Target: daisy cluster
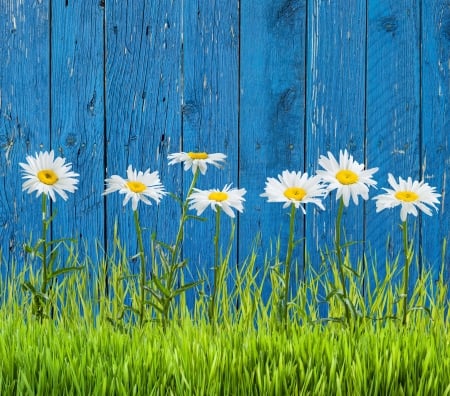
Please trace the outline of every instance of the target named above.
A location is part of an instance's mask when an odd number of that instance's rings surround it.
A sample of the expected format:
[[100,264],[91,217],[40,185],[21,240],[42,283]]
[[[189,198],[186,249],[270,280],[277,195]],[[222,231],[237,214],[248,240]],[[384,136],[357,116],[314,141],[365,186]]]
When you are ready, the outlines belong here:
[[[292,205],[306,213],[304,206],[311,203],[324,210],[322,202],[332,191],[336,191],[336,200],[341,199],[346,208],[352,201],[356,206],[360,197],[364,200],[369,199],[369,189],[378,183],[372,178],[379,168],[365,169],[365,165],[358,162],[345,150],[339,152],[339,161],[329,151],[326,156],[320,156],[318,163],[321,169],[317,170],[315,175],[310,176],[306,173],[284,170],[277,178],[267,177],[264,193],[260,196],[267,198],[268,202],[283,203],[284,208]],[[67,201],[67,192],[73,193],[77,188],[78,174],[71,170],[71,164],[59,157],[55,158],[54,151],[49,151],[26,157],[26,163],[20,163],[24,173],[22,190],[29,193],[36,192],[37,196],[44,194],[49,196],[55,202],[57,194]],[[413,181],[410,176],[406,181],[399,176],[398,182],[393,175],[389,173],[388,182],[391,188],[383,188],[384,192],[376,197],[376,212],[400,206],[400,219],[405,222],[408,214],[417,215],[419,210],[428,215],[432,214],[431,208],[437,210],[440,194],[436,193],[435,188],[422,181]],[[158,204],[167,193],[160,179],[157,171],[151,172],[149,168],[144,172],[136,170],[130,165],[127,170],[126,179],[116,174],[105,180],[106,188],[103,194],[117,192],[124,195],[123,206],[131,200],[133,212],[137,210],[139,202],[149,205],[154,201]],[[219,208],[231,217],[236,217],[233,209],[242,213],[245,192],[244,188],[232,188],[232,184],[226,184],[223,189],[202,190],[195,188],[187,198],[190,204],[189,209],[195,209],[200,216],[209,206],[215,211]],[[209,164],[220,169],[226,159],[226,155],[221,153],[191,152],[181,152],[168,155],[169,165],[183,164],[185,171],[191,170],[195,176],[198,172],[205,176]]]

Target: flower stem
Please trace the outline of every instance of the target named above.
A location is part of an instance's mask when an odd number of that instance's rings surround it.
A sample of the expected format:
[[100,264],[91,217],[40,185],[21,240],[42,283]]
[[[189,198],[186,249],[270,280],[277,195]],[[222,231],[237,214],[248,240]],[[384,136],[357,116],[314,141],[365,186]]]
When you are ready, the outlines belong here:
[[403,242],[403,247],[405,258],[405,264],[403,274],[403,295],[402,324],[406,326],[407,320],[407,316],[408,294],[409,272],[409,268],[411,263],[412,256],[408,241],[408,231],[407,222],[405,219],[401,226],[402,230]]
[[180,254],[181,242],[182,244],[184,233],[184,226],[186,222],[187,218],[188,208],[189,204],[188,199],[196,185],[199,174],[199,169],[197,168],[194,174],[193,178],[186,196],[186,199],[183,201],[181,217],[178,230],[172,252],[171,262],[170,263],[172,268],[176,264],[179,258]]
[[42,265],[42,277],[40,289],[40,294],[36,293],[36,291],[33,292],[33,312],[40,321],[44,318],[45,314],[46,297],[48,281],[48,264],[47,260],[48,250],[48,246],[47,237],[49,224],[50,222],[47,218],[47,195],[42,193],[42,203],[41,207],[42,217],[42,232],[41,239],[37,246],[42,245],[42,253],[41,257]]
[[289,233],[285,266],[283,296],[283,305],[282,320],[287,327],[288,319],[288,311],[289,291],[291,264],[292,256],[294,245],[295,222],[295,218],[296,210],[295,205],[291,205]]
[[47,235],[49,223],[47,219],[47,194],[42,194],[42,269],[43,277],[41,287],[41,293],[45,294],[46,292],[48,280],[47,257]]
[[208,311],[210,323],[215,323],[216,317],[216,311],[217,299],[219,275],[220,268],[219,257],[220,252],[219,250],[220,222],[221,208],[217,206],[216,211],[216,221],[214,241],[214,274],[213,287],[209,309]]
[[341,226],[342,218],[344,207],[344,202],[341,196],[339,203],[338,211],[336,219],[336,223],[335,232],[336,232],[335,239],[335,246],[337,258],[338,270],[343,295],[345,310],[345,314],[348,323],[350,319],[350,313],[348,305],[348,296],[346,288],[345,280],[345,276],[343,267],[344,265],[344,261],[342,253],[341,240]]
[[142,231],[140,225],[138,212],[136,209],[134,212],[134,220],[138,243],[139,254],[141,266],[140,271],[140,292],[139,321],[139,325],[142,326],[144,322],[145,306],[145,296],[146,274],[146,262],[144,253],[144,249],[142,235]]

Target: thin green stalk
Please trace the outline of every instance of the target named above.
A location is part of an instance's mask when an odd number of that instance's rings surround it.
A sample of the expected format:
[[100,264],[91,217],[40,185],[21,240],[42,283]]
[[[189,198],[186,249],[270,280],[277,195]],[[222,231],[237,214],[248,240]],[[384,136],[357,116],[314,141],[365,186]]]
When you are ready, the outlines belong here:
[[138,241],[139,255],[141,264],[140,273],[140,293],[139,298],[140,296],[139,317],[139,325],[142,326],[144,322],[145,306],[145,296],[146,274],[146,262],[144,253],[144,249],[142,235],[142,231],[140,225],[138,212],[136,209],[134,212],[134,219],[136,232]]
[[295,221],[296,207],[292,203],[291,207],[289,233],[285,266],[284,281],[283,309],[282,316],[284,324],[287,325],[288,321],[288,309],[289,293],[289,289],[291,266],[292,254],[294,246]]
[[220,250],[219,242],[220,230],[220,219],[221,211],[220,207],[216,207],[216,221],[214,241],[214,274],[213,287],[210,304],[209,310],[208,310],[210,322],[214,324],[216,317],[217,294],[219,286],[218,283],[219,278],[220,262],[219,263],[220,257],[219,258]]
[[189,203],[188,199],[192,192],[197,182],[199,174],[199,169],[197,168],[194,174],[191,184],[187,193],[186,198],[183,202],[182,207],[182,212],[179,225],[178,231],[176,237],[175,244],[173,247],[171,260],[170,264],[172,268],[176,263],[179,258],[179,252],[181,245],[182,240],[183,242],[184,230],[184,226],[188,217],[187,212],[188,214],[188,209]]
[[[185,224],[188,219],[188,213],[189,203],[188,199],[196,185],[198,179],[199,173],[198,167],[195,172],[189,188],[185,199],[182,203],[181,207],[181,211],[182,211],[178,229],[174,245],[171,251],[171,255],[170,259],[169,270],[167,281],[167,286],[171,291],[177,278],[176,276],[179,268],[177,264],[180,258],[180,251],[184,236],[184,230]],[[170,305],[172,300],[172,296],[164,301],[163,306],[163,327],[165,328],[168,320],[169,314]]]
[[338,270],[343,296],[345,308],[345,314],[348,323],[350,319],[350,312],[347,304],[348,296],[345,282],[344,265],[344,261],[342,253],[341,240],[341,226],[342,218],[344,207],[344,202],[341,196],[339,203],[338,211],[336,219],[335,236],[335,246],[337,258]]
[[47,256],[47,235],[49,223],[47,219],[47,195],[42,193],[42,263],[43,277],[41,287],[41,292],[45,295],[48,281]]
[[412,257],[411,250],[409,246],[408,237],[408,232],[407,221],[405,220],[401,225],[403,240],[403,247],[405,258],[405,264],[403,274],[403,295],[402,324],[406,326],[407,320],[408,291],[409,275],[409,269]]

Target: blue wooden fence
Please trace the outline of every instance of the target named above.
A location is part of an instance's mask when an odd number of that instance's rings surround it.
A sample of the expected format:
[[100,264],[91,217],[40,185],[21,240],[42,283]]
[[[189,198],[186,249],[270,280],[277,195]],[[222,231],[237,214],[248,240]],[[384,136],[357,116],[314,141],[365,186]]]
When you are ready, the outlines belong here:
[[[259,197],[267,176],[275,176],[285,169],[315,172],[320,154],[347,148],[358,161],[381,168],[375,176],[379,187],[387,186],[387,174],[425,180],[443,194],[438,215],[419,217],[416,234],[424,264],[440,270],[442,240],[449,237],[448,198],[450,95],[450,4],[445,0],[85,0],[0,0],[0,237],[4,268],[23,257],[23,242],[39,235],[40,205],[33,196],[22,193],[19,165],[26,155],[51,148],[67,159],[81,176],[79,190],[65,203],[59,199],[55,206],[58,213],[53,225],[53,237],[75,236],[86,242],[93,253],[96,239],[104,246],[111,242],[115,219],[119,221],[121,239],[128,242],[130,254],[135,250],[135,236],[130,208],[122,209],[122,196],[103,197],[104,177],[124,173],[129,163],[142,169],[158,170],[167,189],[181,195],[190,182],[191,174],[167,165],[167,153],[182,151],[224,152],[229,156],[225,170],[212,169],[198,182],[201,188],[221,187],[230,181],[248,190],[244,214],[239,217],[236,246],[233,255],[237,263],[246,257],[257,233],[261,232],[260,252],[267,250],[270,240],[287,234],[288,217],[284,209]],[[401,247],[398,210],[376,214],[374,200],[347,209],[344,220],[349,240],[366,241],[352,247],[356,257],[369,248],[379,256],[380,277],[384,271],[384,255],[395,256]],[[333,197],[326,200],[326,212],[309,209],[298,229],[298,236],[304,236],[314,265],[319,265],[317,250],[332,241],[337,206]],[[165,241],[172,240],[178,224],[178,206],[167,197],[159,207],[140,207],[143,224]],[[192,268],[210,268],[212,221],[189,226],[184,250]]]

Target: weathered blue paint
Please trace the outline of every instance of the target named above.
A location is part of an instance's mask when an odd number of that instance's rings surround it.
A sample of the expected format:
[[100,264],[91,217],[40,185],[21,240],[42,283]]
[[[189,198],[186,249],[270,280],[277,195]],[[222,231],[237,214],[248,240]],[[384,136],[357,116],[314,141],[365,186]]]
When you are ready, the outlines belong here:
[[[168,152],[178,148],[181,135],[180,103],[181,11],[178,4],[171,1],[161,1],[157,2],[143,1],[138,3],[118,0],[107,2],[105,6],[106,62],[105,78],[106,88],[106,139],[105,152],[107,177],[116,174],[125,177],[128,165],[143,171],[149,168],[153,171],[158,170],[168,191],[177,191],[180,180],[179,170],[168,169],[166,157]],[[137,248],[136,237],[131,207],[122,207],[123,196],[113,194],[107,197],[106,212],[107,244],[111,245],[115,221],[118,225],[118,233],[122,243],[127,245],[128,255],[134,255]],[[174,229],[168,219],[178,218],[177,205],[169,199],[165,199],[160,207],[140,205],[140,218],[144,233],[143,237],[148,247],[152,231],[157,233],[159,239],[166,242],[173,237]],[[139,264],[136,259],[132,264],[132,270],[137,269]]]
[[[327,155],[328,150],[338,159],[340,149],[347,149],[359,163],[364,161],[365,145],[365,76],[366,3],[358,0],[341,1],[338,8],[334,2],[315,0],[308,2],[308,44],[307,89],[306,134],[307,168],[312,174],[318,167],[318,161],[321,155]],[[307,216],[306,234],[307,248],[311,261],[311,266],[319,273],[326,273],[329,269],[329,254],[334,254],[335,221],[337,213],[336,193],[332,192],[325,202],[326,211],[310,212]],[[361,201],[357,207],[352,203],[344,210],[343,223],[345,235],[342,240],[357,242],[349,248],[355,268],[357,259],[362,256],[364,236],[364,205]],[[326,296],[326,290],[319,290],[323,301]],[[330,252],[324,251],[327,246]]]
[[81,254],[87,247],[90,255],[94,255],[96,242],[104,243],[104,200],[102,196],[104,173],[104,114],[103,75],[103,11],[96,0],[89,0],[80,4],[73,2],[53,2],[51,13],[51,106],[50,146],[55,150],[55,154],[66,158],[72,165],[74,171],[80,174],[78,190],[66,203],[60,198],[54,206],[57,211],[52,231],[54,239],[73,237],[88,242],[87,246],[81,246]]
[[448,173],[450,166],[449,142],[450,102],[450,8],[448,2],[442,0],[438,1],[424,0],[422,6],[422,37],[421,104],[421,131],[422,141],[421,174],[429,184],[435,186],[438,192],[443,194],[441,200],[443,204],[438,214],[431,217],[423,216],[421,234],[421,241],[425,268],[434,268],[434,280],[438,277],[440,270],[443,270],[445,278],[449,280],[450,270],[448,264],[450,260],[450,251],[442,252],[442,238],[449,236],[448,200],[445,192],[449,188]]
[[[239,30],[238,1],[217,2],[203,1],[183,1],[183,57],[182,61],[183,79],[182,106],[182,143],[176,151],[222,152],[228,156],[226,166],[221,171],[210,166],[205,176],[200,175],[197,187],[203,189],[222,189],[225,184],[233,183],[236,188],[239,182],[238,175],[238,100]],[[189,261],[189,272],[187,280],[205,279],[205,273],[211,281],[214,256],[213,241],[215,221],[214,213],[209,209],[202,215],[208,222],[189,221],[186,227],[184,252]],[[221,229],[225,237],[223,242],[224,250],[227,243],[231,228],[229,218],[223,214],[221,224]],[[183,177],[184,192],[191,183],[192,173],[185,173]],[[233,267],[236,263],[236,248],[230,261]],[[206,281],[204,289],[209,290],[209,285]]]
[[[393,1],[369,2],[368,17],[367,64],[367,160],[369,164],[378,166],[379,170],[376,175],[379,188],[388,187],[387,176],[391,172],[396,178],[401,177],[405,179],[409,176],[417,180],[420,176],[421,145],[420,120],[420,7],[418,1]],[[366,236],[370,247],[377,250],[378,272],[382,279],[385,272],[385,256],[392,263],[399,253],[402,265],[402,237],[399,225],[401,221],[398,210],[386,211],[376,214],[373,200],[367,206]],[[417,275],[417,266],[411,267],[411,273]],[[410,228],[412,231],[414,218],[410,218]],[[416,233],[416,242],[418,242],[418,233]]]
[[[167,153],[182,151],[224,152],[229,156],[224,170],[210,169],[197,185],[201,188],[222,188],[227,182],[248,189],[244,214],[240,216],[231,264],[242,264],[257,234],[262,233],[258,251],[263,255],[278,235],[285,241],[289,221],[286,211],[260,197],[267,177],[276,177],[283,169],[314,172],[320,155],[330,151],[337,155],[340,149],[348,149],[358,161],[380,169],[376,176],[379,189],[387,185],[387,174],[424,179],[443,193],[439,214],[411,220],[417,228],[416,237],[422,248],[422,263],[440,271],[442,241],[449,236],[447,186],[448,157],[450,13],[446,0],[358,1],[297,0],[253,1],[166,0],[57,2],[44,0],[33,2],[0,2],[0,141],[1,145],[0,234],[4,262],[9,265],[15,257],[21,266],[23,254],[22,246],[31,233],[39,235],[40,203],[32,196],[22,194],[19,165],[27,154],[52,148],[67,159],[81,176],[79,190],[67,203],[57,202],[58,215],[53,226],[53,237],[74,236],[87,243],[91,253],[97,238],[104,245],[111,245],[115,220],[119,225],[119,234],[131,256],[136,250],[134,226],[130,208],[122,208],[122,195],[101,196],[104,178],[116,174],[124,175],[129,164],[141,170],[158,170],[167,189],[182,197],[193,177],[179,166],[167,167]],[[384,257],[395,258],[401,247],[398,210],[376,214],[373,200],[346,209],[344,218],[347,240],[362,241],[351,247],[353,257],[361,257],[363,250],[377,253],[380,278],[384,273]],[[319,249],[332,245],[336,212],[334,193],[325,202],[326,212],[309,208],[306,218],[298,217],[297,238],[306,237],[306,246],[315,269],[320,267]],[[213,216],[208,209],[206,223],[189,223],[184,251],[193,278],[212,267]],[[171,244],[177,230],[179,207],[167,196],[159,206],[140,207],[146,243],[154,230],[160,239]],[[301,245],[295,254],[299,267],[292,272],[301,274],[304,259]],[[228,219],[223,217],[223,231],[230,231]],[[293,287],[301,279],[293,277]],[[382,191],[371,190],[371,196]]]
[[41,203],[34,196],[24,195],[21,191],[21,179],[19,163],[24,162],[26,155],[34,155],[36,151],[50,147],[50,44],[49,1],[34,2],[33,7],[22,3],[1,1],[0,6],[0,26],[2,27],[0,45],[0,142],[1,146],[0,165],[1,184],[0,195],[0,240],[3,259],[0,265],[2,274],[6,272],[14,258],[20,268],[23,264],[23,244],[29,240],[31,233],[35,237],[40,234]]
[[[248,195],[244,215],[240,217],[239,258],[242,263],[254,246],[253,240],[259,232],[260,239],[256,241],[260,258],[256,264],[262,275],[264,269],[260,267],[264,262],[264,255],[271,249],[274,257],[278,237],[280,237],[281,257],[285,257],[289,226],[289,210],[283,209],[281,204],[268,203],[260,195],[264,190],[267,177],[275,178],[284,170],[303,171],[305,158],[305,77],[306,1],[267,0],[255,2],[251,1],[241,1],[240,95],[239,176],[241,185],[247,187]],[[292,290],[299,283],[303,269],[303,244],[299,244],[294,252],[294,260],[298,263],[292,267]],[[304,215],[299,212],[296,219],[296,238],[300,240],[304,234]]]

